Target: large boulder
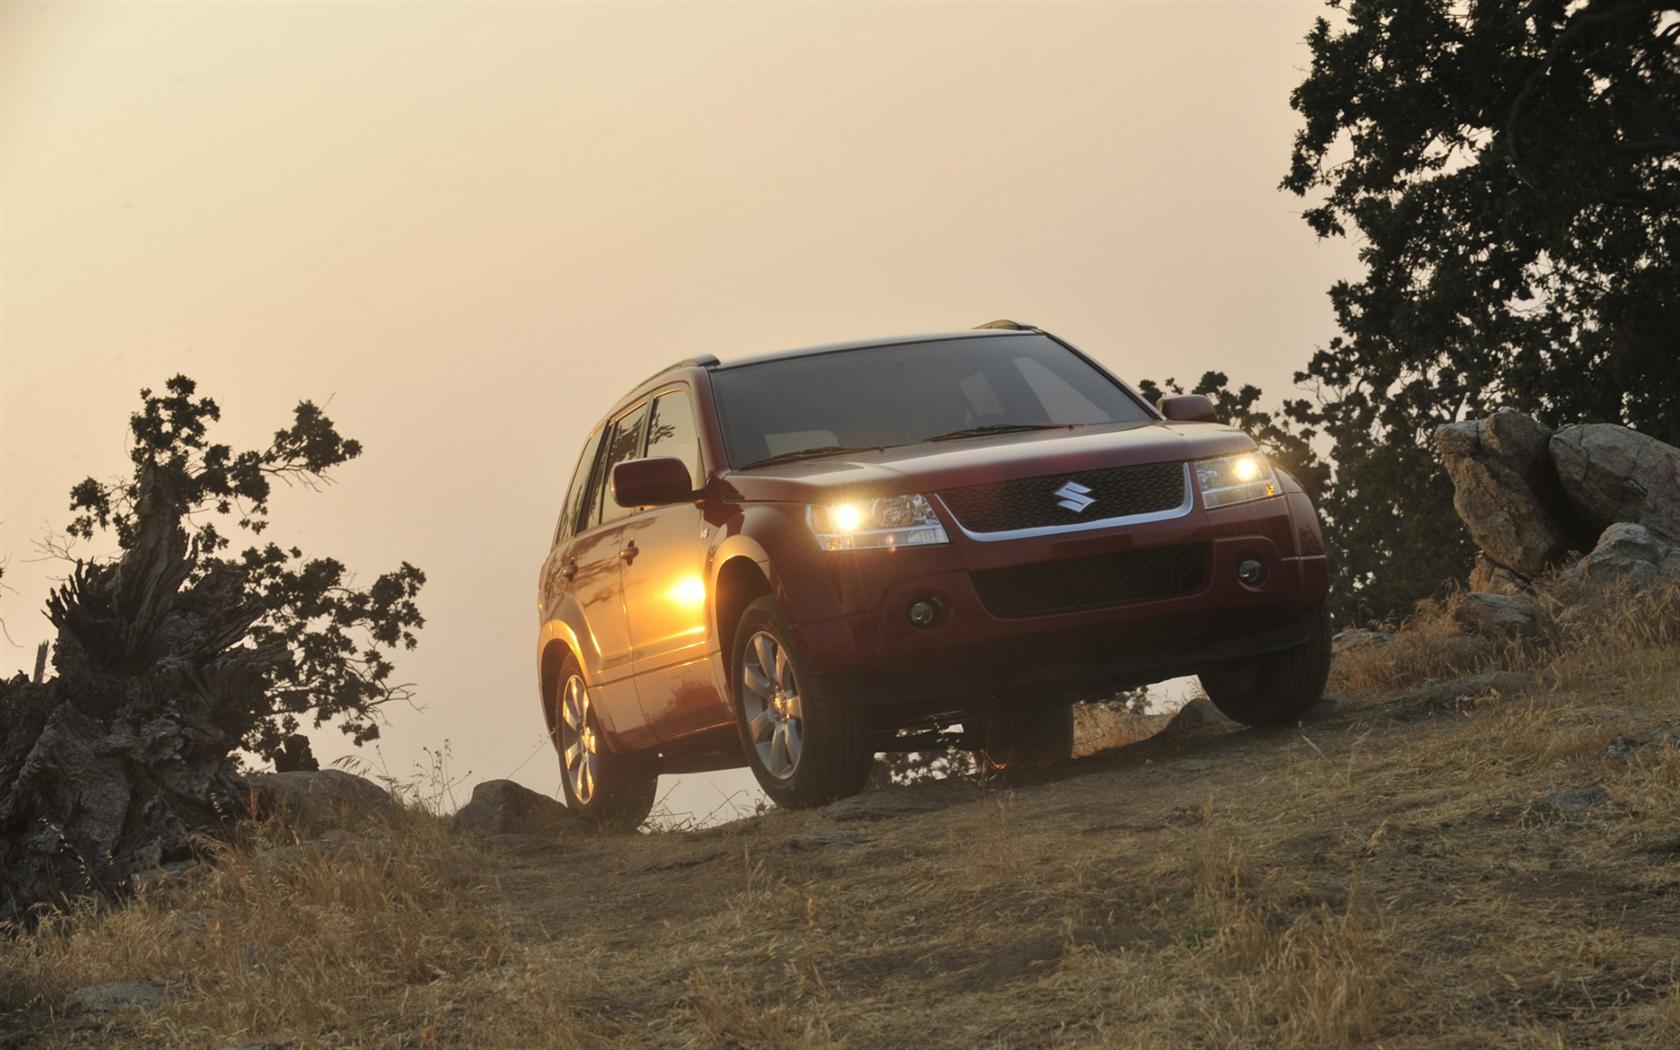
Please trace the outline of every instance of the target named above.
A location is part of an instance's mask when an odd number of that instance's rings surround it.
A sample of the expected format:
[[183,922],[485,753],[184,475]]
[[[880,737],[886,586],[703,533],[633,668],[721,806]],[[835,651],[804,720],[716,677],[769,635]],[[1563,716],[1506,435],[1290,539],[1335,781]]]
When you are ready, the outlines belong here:
[[1484,554],[1479,553],[1469,575],[1469,587],[1471,591],[1501,595],[1518,595],[1528,593],[1529,589],[1528,582],[1525,578],[1498,564]]
[[565,804],[549,796],[538,793],[509,780],[492,780],[475,785],[470,801],[456,813],[453,823],[456,829],[486,834],[549,834],[572,820],[572,813]]
[[1572,511],[1555,474],[1548,451],[1553,437],[1550,429],[1522,413],[1499,411],[1483,420],[1469,420],[1441,426],[1435,432],[1436,447],[1455,488],[1454,507],[1478,547],[1496,565],[1527,579],[1537,576],[1578,542]]
[[1596,532],[1622,522],[1641,525],[1669,541],[1680,542],[1680,449],[1628,428],[1612,424],[1589,424],[1563,428],[1550,439],[1550,454],[1562,486],[1572,506]]
[[387,816],[395,807],[395,802],[386,790],[365,778],[335,769],[251,774],[244,779],[250,796],[254,815],[261,817],[276,817],[304,834],[316,834],[331,829],[357,826],[372,818]]
[[1615,587],[1642,589],[1665,582],[1680,583],[1680,546],[1666,542],[1642,524],[1616,523],[1605,529],[1594,549],[1558,575],[1560,583],[1578,592],[1599,592]]

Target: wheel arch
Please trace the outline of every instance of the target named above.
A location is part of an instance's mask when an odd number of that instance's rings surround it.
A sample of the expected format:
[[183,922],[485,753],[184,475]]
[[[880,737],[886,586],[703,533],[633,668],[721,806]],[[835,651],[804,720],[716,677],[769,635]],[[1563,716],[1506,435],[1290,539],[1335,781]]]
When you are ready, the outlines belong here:
[[551,739],[555,739],[556,725],[555,721],[557,680],[559,671],[569,656],[582,665],[582,658],[575,635],[563,621],[553,620],[545,624],[539,639],[539,695],[545,724]]
[[[718,641],[719,657],[726,688],[731,684],[733,672],[731,668],[736,631],[743,612],[750,603],[760,597],[774,593],[773,581],[759,561],[745,552],[738,552],[719,561],[712,592],[715,597],[713,602],[714,634]],[[732,703],[732,689],[724,697]]]

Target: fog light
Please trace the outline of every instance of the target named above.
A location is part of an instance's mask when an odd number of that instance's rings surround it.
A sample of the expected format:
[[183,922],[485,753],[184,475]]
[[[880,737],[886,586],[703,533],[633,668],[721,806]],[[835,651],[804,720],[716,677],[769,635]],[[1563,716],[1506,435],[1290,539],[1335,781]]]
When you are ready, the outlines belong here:
[[931,627],[939,617],[939,605],[936,599],[930,597],[918,598],[909,605],[908,616],[911,624],[917,628],[924,629]]
[[1264,581],[1266,572],[1264,563],[1259,559],[1250,557],[1242,560],[1237,567],[1237,575],[1240,582],[1249,587],[1257,587]]

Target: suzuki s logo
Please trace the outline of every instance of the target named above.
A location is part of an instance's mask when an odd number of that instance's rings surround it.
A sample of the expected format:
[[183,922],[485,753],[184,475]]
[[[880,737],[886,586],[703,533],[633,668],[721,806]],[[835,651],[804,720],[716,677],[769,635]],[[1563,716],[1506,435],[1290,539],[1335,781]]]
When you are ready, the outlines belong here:
[[1082,513],[1097,501],[1088,495],[1091,490],[1086,486],[1072,480],[1067,480],[1054,494],[1058,498],[1058,505],[1063,508],[1076,513]]

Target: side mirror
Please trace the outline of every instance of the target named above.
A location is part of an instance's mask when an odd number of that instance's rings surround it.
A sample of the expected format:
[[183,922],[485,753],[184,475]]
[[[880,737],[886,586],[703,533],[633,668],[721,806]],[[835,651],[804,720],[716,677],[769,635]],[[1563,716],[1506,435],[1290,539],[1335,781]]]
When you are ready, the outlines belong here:
[[694,486],[686,465],[680,459],[669,457],[656,457],[624,461],[614,466],[611,477],[613,496],[618,505],[624,507],[656,506],[688,501],[694,498]]
[[1157,406],[1167,420],[1179,422],[1218,422],[1214,406],[1211,400],[1205,396],[1192,394],[1162,398]]

